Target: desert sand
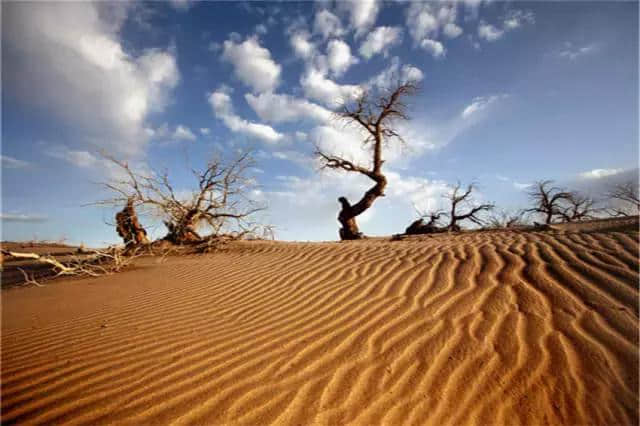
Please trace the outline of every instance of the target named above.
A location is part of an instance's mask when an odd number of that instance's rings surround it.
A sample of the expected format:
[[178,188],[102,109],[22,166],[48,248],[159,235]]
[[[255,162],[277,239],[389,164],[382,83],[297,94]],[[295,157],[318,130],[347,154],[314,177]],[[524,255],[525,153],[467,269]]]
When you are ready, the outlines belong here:
[[145,424],[350,424],[479,425],[638,424],[638,232],[581,232],[573,231],[527,232],[499,231],[425,236],[396,241],[378,239],[340,243],[236,242],[222,253],[166,259],[162,264],[148,258],[132,271],[91,279],[56,280],[44,286],[2,290],[2,423]]

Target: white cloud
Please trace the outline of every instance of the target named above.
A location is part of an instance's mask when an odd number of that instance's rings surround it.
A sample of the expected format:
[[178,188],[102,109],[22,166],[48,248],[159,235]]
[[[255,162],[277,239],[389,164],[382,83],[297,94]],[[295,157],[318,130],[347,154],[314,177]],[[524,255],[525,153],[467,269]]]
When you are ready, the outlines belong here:
[[481,21],[478,27],[478,36],[483,39],[489,42],[495,41],[501,38],[504,34],[504,30],[498,28],[494,26],[483,21]]
[[380,73],[369,80],[366,84],[366,86],[382,89],[387,88],[398,80],[402,82],[411,81],[417,83],[421,81],[424,77],[424,76],[421,70],[411,65],[401,65],[398,57],[393,57],[389,66]]
[[119,34],[128,10],[125,3],[96,3],[84,2],[46,3],[18,3],[4,4],[3,52],[6,56],[3,67],[4,89],[17,95],[22,101],[41,107],[50,114],[60,117],[72,133],[78,145],[89,145],[93,148],[101,147],[121,156],[141,155],[148,140],[145,123],[149,113],[164,110],[172,90],[178,84],[179,76],[174,49],[147,49],[136,55],[126,51]]
[[526,24],[531,24],[535,23],[535,17],[532,11],[510,10],[506,14],[502,20],[502,24],[500,28],[481,20],[478,27],[478,36],[486,41],[491,42],[501,39],[505,34],[506,32],[515,30]]
[[14,222],[21,223],[36,223],[48,221],[48,217],[43,215],[26,214],[22,214],[2,213],[0,216],[0,221],[10,223]]
[[436,58],[444,56],[445,52],[445,48],[441,42],[429,39],[424,39],[420,42],[420,46],[428,52],[432,54],[432,56]]
[[362,44],[359,49],[360,54],[365,58],[368,59],[377,54],[383,53],[386,58],[389,48],[401,42],[402,38],[402,29],[398,27],[381,26],[370,32],[365,40]]
[[449,38],[455,38],[461,35],[463,31],[461,27],[457,24],[457,4],[453,4],[433,2],[412,2],[407,10],[407,19],[406,23],[410,34],[414,41],[414,45],[422,47],[431,53],[435,58],[444,55],[445,51],[444,45],[438,39],[441,34]]
[[255,30],[256,34],[258,34],[262,35],[267,34],[268,30],[265,24],[258,24],[257,26],[256,24]]
[[511,30],[516,29],[527,23],[531,24],[535,23],[535,17],[532,11],[510,10],[506,15],[503,22],[503,25],[506,30]]
[[348,12],[351,27],[355,29],[356,37],[360,36],[369,28],[374,25],[380,8],[380,4],[379,0],[349,0],[340,2],[338,4],[340,8]]
[[524,190],[529,188],[534,184],[529,183],[525,183],[513,182],[514,187],[519,190]]
[[3,168],[12,169],[29,167],[30,163],[26,161],[17,159],[9,156],[1,155],[0,154],[1,163]]
[[241,118],[235,114],[233,108],[230,96],[223,90],[213,91],[207,99],[212,107],[214,113],[228,128],[234,132],[238,132],[258,139],[264,142],[271,144],[277,143],[283,139],[284,135],[278,132],[271,127],[267,125],[251,122]]
[[277,159],[289,161],[299,165],[302,167],[309,168],[313,165],[313,158],[310,156],[301,152],[292,150],[287,151],[276,151],[272,153],[272,156]]
[[200,128],[200,133],[205,136],[210,134],[210,129],[208,128]]
[[327,48],[327,56],[328,66],[334,75],[339,76],[343,74],[351,65],[355,64],[359,61],[351,54],[351,50],[349,45],[343,41],[334,39],[329,42]]
[[451,38],[455,38],[462,34],[463,31],[461,27],[454,23],[447,23],[443,28],[443,32],[447,37]]
[[473,99],[471,104],[470,104],[464,108],[461,114],[462,118],[466,119],[484,110],[497,101],[505,98],[509,95],[503,94],[499,95],[493,95],[485,97],[481,96]]
[[276,123],[293,121],[308,118],[321,122],[328,121],[331,117],[332,112],[325,108],[304,99],[295,98],[291,96],[282,94],[276,94],[269,92],[256,95],[249,93],[245,95],[246,101],[262,120]]
[[594,169],[586,172],[580,173],[580,177],[584,179],[598,179],[618,174],[625,170],[619,168],[617,169]]
[[51,157],[66,161],[78,167],[85,168],[93,168],[98,162],[98,158],[93,154],[91,152],[71,149],[63,145],[52,145],[46,149],[45,153]]
[[300,82],[306,96],[319,101],[332,108],[341,104],[346,100],[354,98],[363,91],[358,85],[340,85],[329,79],[320,71],[311,66],[302,76]]
[[311,57],[315,54],[315,45],[309,41],[311,35],[306,31],[296,31],[292,33],[289,41],[294,51],[295,55],[301,58],[307,59]]
[[580,47],[575,46],[570,42],[566,42],[564,48],[557,54],[561,57],[566,58],[570,60],[574,60],[582,56],[594,53],[598,50],[598,45],[594,43],[590,44]]
[[185,11],[189,9],[193,4],[196,0],[168,0],[169,4],[177,10],[181,11]]
[[187,140],[192,141],[196,140],[196,135],[192,132],[190,128],[187,127],[182,125],[178,125],[175,130],[173,134],[173,138],[177,140]]
[[325,40],[331,37],[341,37],[344,33],[340,19],[335,15],[326,9],[323,9],[315,14],[313,29],[314,33],[323,35],[322,36]]
[[409,7],[407,13],[407,26],[411,35],[414,40],[419,43],[422,39],[435,35],[439,28],[439,24],[434,12],[433,7],[430,3],[424,2],[412,2]]
[[274,61],[271,57],[270,51],[260,45],[259,40],[255,37],[251,37],[242,42],[236,42],[230,39],[224,42],[222,58],[233,65],[235,74],[242,82],[249,86],[255,91],[259,92],[273,90],[278,84],[281,71],[281,66]]

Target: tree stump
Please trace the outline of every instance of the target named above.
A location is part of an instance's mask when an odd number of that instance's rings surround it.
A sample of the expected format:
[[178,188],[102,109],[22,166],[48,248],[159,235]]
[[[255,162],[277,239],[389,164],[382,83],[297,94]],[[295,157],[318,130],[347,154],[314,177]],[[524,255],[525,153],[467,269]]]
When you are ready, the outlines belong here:
[[141,226],[137,217],[133,204],[133,199],[129,198],[125,207],[115,215],[118,235],[123,238],[124,243],[126,247],[149,244],[149,241],[146,230]]

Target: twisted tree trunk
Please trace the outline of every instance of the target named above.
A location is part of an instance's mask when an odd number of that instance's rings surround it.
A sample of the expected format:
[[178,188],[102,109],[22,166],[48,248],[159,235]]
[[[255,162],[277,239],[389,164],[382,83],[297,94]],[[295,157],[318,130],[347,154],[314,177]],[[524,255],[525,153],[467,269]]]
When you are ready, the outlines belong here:
[[168,234],[163,238],[175,244],[182,244],[201,241],[202,237],[195,231],[199,210],[197,209],[192,209],[184,215],[178,223],[174,224],[165,221],[165,224],[169,230]]
[[126,205],[123,210],[117,213],[115,217],[116,221],[116,228],[118,233],[123,239],[125,246],[129,247],[144,244],[149,244],[146,230],[141,226],[137,217],[133,204],[133,198],[129,198]]
[[364,236],[359,230],[356,221],[356,217],[368,209],[378,197],[383,196],[387,181],[384,174],[379,173],[369,176],[377,182],[373,187],[368,190],[360,201],[352,206],[345,197],[341,197],[337,200],[341,203],[342,208],[338,216],[338,219],[342,226],[339,231],[341,240],[351,240],[360,239]]

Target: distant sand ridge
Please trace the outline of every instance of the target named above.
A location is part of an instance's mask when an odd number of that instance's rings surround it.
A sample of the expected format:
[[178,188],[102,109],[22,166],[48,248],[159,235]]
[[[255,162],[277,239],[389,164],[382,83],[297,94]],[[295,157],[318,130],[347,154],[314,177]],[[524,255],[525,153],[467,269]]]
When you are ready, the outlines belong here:
[[496,231],[455,235],[442,234],[399,241],[368,240],[346,243],[238,242],[224,252],[201,256],[171,258],[159,265],[150,259],[137,270],[89,280],[56,281],[42,288],[23,288],[2,291],[2,423],[248,424],[413,424],[417,425],[504,424],[638,424],[638,232],[565,233]]

